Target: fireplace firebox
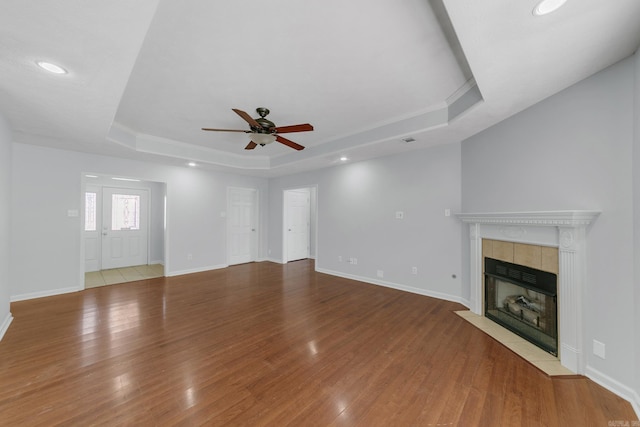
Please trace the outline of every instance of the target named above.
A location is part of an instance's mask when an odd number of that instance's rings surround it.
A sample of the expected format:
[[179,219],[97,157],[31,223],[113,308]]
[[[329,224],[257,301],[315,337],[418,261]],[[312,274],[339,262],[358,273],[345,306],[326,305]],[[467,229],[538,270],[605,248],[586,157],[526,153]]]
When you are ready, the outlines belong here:
[[557,301],[557,275],[547,272],[490,258],[485,258],[485,316],[555,356],[558,354]]

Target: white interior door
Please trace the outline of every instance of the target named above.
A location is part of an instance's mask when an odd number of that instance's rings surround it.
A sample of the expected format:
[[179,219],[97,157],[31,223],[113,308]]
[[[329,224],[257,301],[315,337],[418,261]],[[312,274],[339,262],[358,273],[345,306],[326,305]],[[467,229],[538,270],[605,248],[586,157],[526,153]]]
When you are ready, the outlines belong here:
[[101,208],[102,200],[101,186],[87,185],[85,189],[84,211],[84,226],[83,230],[84,246],[84,272],[91,272],[100,270],[101,266],[101,245],[100,241],[101,225],[101,219],[102,215]]
[[228,188],[228,211],[227,215],[228,235],[228,264],[232,265],[251,262],[255,261],[257,250],[257,190],[244,188]]
[[309,258],[310,232],[310,193],[309,189],[301,189],[299,190],[288,190],[284,192],[285,206],[285,262]]
[[103,187],[102,208],[102,269],[116,268],[139,265],[144,265],[148,263],[148,207],[149,199],[147,190]]

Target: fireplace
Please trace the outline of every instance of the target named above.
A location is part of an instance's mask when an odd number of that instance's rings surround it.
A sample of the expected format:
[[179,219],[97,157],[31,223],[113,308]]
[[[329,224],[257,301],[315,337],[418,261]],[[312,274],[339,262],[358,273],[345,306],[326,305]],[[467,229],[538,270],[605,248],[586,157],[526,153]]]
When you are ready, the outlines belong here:
[[555,356],[558,355],[557,305],[557,275],[552,273],[490,258],[485,258],[485,311],[485,316]]
[[598,211],[568,211],[500,212],[470,213],[460,213],[455,215],[469,226],[469,298],[467,304],[471,312],[484,317],[484,263],[482,244],[485,239],[491,239],[557,248],[558,252],[557,291],[557,356],[563,366],[578,374],[583,374],[585,369],[585,346],[583,342],[582,295],[587,280],[586,273],[586,243],[587,229],[598,216]]

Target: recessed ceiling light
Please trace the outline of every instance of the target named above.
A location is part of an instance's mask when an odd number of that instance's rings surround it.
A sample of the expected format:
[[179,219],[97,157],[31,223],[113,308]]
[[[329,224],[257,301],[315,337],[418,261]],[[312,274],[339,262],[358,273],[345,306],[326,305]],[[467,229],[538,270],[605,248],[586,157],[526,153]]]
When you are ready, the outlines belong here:
[[195,167],[197,166],[195,162],[189,162],[187,165],[190,167]]
[[541,0],[536,6],[533,10],[533,14],[536,16],[540,16],[545,15],[551,13],[555,11],[565,4],[566,0]]
[[68,72],[67,70],[60,66],[59,65],[44,61],[37,61],[36,64],[41,68],[52,73],[59,74],[67,74]]
[[344,156],[342,156],[341,158],[340,156],[340,161],[345,162],[349,160],[348,157]]

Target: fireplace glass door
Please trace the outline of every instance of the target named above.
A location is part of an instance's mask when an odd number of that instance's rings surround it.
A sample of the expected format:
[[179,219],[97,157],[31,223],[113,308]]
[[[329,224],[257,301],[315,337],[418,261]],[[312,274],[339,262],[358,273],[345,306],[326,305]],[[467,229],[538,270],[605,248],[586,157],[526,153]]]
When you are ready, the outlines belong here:
[[486,258],[485,263],[485,316],[529,341],[548,352],[557,356],[557,311],[556,278],[554,274]]

